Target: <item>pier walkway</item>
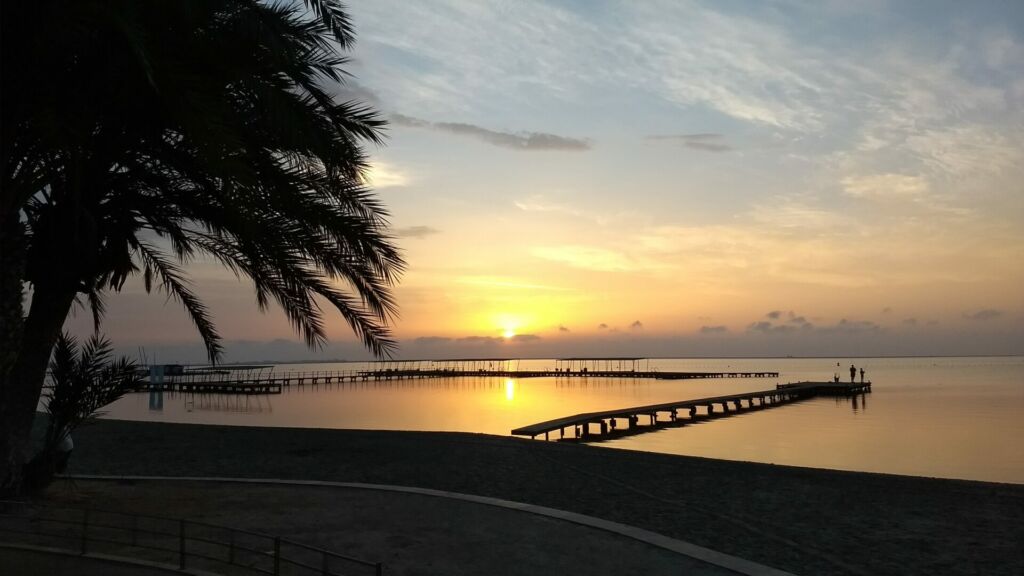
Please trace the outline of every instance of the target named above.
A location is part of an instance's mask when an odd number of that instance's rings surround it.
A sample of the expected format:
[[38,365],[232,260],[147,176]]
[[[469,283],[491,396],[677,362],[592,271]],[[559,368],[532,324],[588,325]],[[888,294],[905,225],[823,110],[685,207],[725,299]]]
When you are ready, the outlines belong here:
[[447,368],[419,368],[397,369],[359,370],[274,372],[270,370],[256,371],[247,371],[243,374],[228,370],[206,370],[165,376],[162,381],[156,382],[145,380],[140,384],[139,390],[158,390],[197,393],[244,394],[280,394],[282,387],[369,381],[477,377],[514,378],[617,378],[669,380],[723,378],[778,378],[778,372],[712,372],[603,369],[599,370],[579,369],[534,370],[475,368]]
[[[612,410],[578,414],[526,426],[512,430],[510,434],[535,438],[542,434],[547,441],[551,432],[559,431],[559,439],[583,441],[595,440],[650,431],[662,426],[672,424],[678,425],[749,410],[766,408],[821,395],[850,395],[871,392],[871,382],[855,383],[829,382],[802,382],[791,384],[779,384],[775,389]],[[640,416],[650,420],[647,425],[640,426]],[[591,425],[598,426],[598,434],[591,431]],[[573,433],[567,439],[565,432],[568,427]],[[667,416],[667,420],[658,419],[663,415]],[[619,427],[619,420],[625,423]]]

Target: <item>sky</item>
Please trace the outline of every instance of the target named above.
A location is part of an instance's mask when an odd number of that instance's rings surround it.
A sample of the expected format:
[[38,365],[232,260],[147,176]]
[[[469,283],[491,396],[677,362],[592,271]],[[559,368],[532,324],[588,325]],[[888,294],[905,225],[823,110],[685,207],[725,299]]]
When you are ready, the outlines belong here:
[[[691,356],[812,356],[1024,354],[1024,3],[1009,1],[956,2],[818,1],[481,2],[352,0],[349,4],[357,35],[347,85],[337,88],[338,98],[369,102],[391,121],[385,146],[371,148],[371,182],[390,211],[394,233],[410,266],[396,292],[402,315],[394,326],[402,358],[592,355]],[[189,266],[227,342],[227,361],[367,358],[338,315],[327,313],[331,342],[323,350],[306,350],[279,310],[259,313],[251,286],[209,262]],[[178,305],[135,284],[111,297],[104,331],[125,351],[141,347],[167,361],[202,361],[198,337]],[[80,312],[69,323],[76,332],[88,332],[88,314]]]

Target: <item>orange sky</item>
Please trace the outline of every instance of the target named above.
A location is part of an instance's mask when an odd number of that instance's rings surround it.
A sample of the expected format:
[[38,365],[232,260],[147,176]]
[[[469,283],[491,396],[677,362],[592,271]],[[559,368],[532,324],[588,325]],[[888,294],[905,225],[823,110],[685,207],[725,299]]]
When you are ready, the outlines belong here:
[[[397,293],[403,316],[394,328],[404,355],[555,355],[565,351],[630,351],[656,355],[838,354],[851,349],[873,354],[1024,353],[1024,16],[1012,2],[931,8],[929,3],[786,6],[777,10],[754,4],[737,10],[715,2],[649,2],[585,9],[557,3],[525,2],[522,18],[508,19],[500,4],[441,2],[428,6],[369,2],[351,6],[358,38],[348,87],[338,88],[339,98],[360,98],[392,119],[387,146],[370,150],[374,165],[370,180],[393,215],[394,231],[410,265]],[[303,351],[280,312],[258,314],[250,287],[211,264],[190,266],[227,340],[247,343],[229,349],[229,360],[260,354],[292,358],[361,356],[341,318],[331,316],[332,347],[318,353]],[[192,359],[198,338],[177,306],[132,286],[111,300],[106,331],[126,350],[142,345]],[[82,317],[71,321],[76,331],[88,330]]]

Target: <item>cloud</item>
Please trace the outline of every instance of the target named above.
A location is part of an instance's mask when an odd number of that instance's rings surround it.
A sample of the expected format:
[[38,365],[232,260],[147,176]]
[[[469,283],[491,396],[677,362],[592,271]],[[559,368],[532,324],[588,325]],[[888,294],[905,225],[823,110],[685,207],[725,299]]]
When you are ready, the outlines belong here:
[[381,100],[378,94],[373,90],[363,85],[350,77],[346,77],[343,82],[339,83],[335,91],[335,102],[354,102],[365,105],[367,104],[376,107],[381,106]]
[[571,331],[569,328],[563,325],[559,325],[558,330],[563,333],[567,333]]
[[584,151],[591,149],[591,143],[587,140],[568,137],[542,132],[502,132],[467,123],[439,122],[432,122],[400,114],[393,114],[391,120],[395,125],[413,128],[427,129],[475,138],[489,144],[501,147],[524,151]]
[[759,321],[751,324],[747,327],[747,331],[752,333],[773,334],[782,334],[794,332],[798,330],[796,327],[787,325],[774,325],[770,322],[766,321]]
[[841,183],[846,194],[854,197],[870,199],[895,198],[909,199],[922,197],[927,194],[929,187],[928,183],[922,176],[913,176],[901,174],[886,173],[873,175],[855,177],[851,176],[843,179]]
[[994,309],[985,309],[972,313],[968,313],[964,314],[964,317],[976,321],[986,321],[993,320],[1002,316],[1004,312]]
[[818,328],[818,332],[829,334],[839,334],[852,335],[870,333],[879,333],[884,331],[882,327],[875,323],[870,321],[860,321],[850,320],[843,318],[837,324]]
[[531,252],[534,256],[544,259],[564,263],[577,268],[608,272],[625,271],[633,269],[634,265],[626,255],[615,251],[597,247],[573,245],[564,245],[560,246],[542,246],[533,248]]
[[903,320],[902,321],[903,324],[909,326],[915,326],[919,323],[918,322],[917,318],[916,318],[910,317],[912,318],[907,318]]
[[893,309],[890,307],[886,307],[881,310],[882,314],[886,314],[887,315],[891,313],[892,313]]
[[528,212],[561,213],[576,216],[582,216],[583,212],[572,206],[565,204],[547,201],[542,195],[534,194],[524,199],[514,201],[514,205],[521,210]]
[[539,341],[542,337],[535,334],[518,334],[509,339],[502,337],[474,335],[456,338],[431,336],[415,338],[414,342],[419,345],[430,346],[436,346],[450,344],[463,344],[485,346],[491,346],[504,344],[510,341],[517,343],[527,343]]
[[788,314],[788,322],[793,324],[802,325],[808,325],[809,323],[807,319],[803,316],[797,316],[792,310]]
[[455,341],[460,343],[486,345],[492,345],[504,341],[503,338],[487,336],[469,336],[457,338]]
[[367,185],[377,189],[406,186],[409,182],[409,177],[402,171],[389,164],[375,160],[371,165],[368,170],[364,175],[364,180]]
[[601,330],[607,330],[608,328],[608,324],[604,323],[602,323],[598,325],[598,329]]
[[718,334],[728,332],[728,328],[723,325],[718,325],[712,326],[704,325],[698,330],[702,334]]
[[649,140],[657,140],[677,142],[684,147],[697,150],[711,152],[725,152],[733,150],[733,147],[725,143],[723,134],[711,133],[694,133],[690,134],[676,134],[650,135],[646,137]]
[[531,249],[531,254],[536,257],[566,264],[575,268],[605,272],[640,271],[647,271],[664,270],[673,266],[642,254],[628,254],[617,250],[595,246],[566,244],[551,246],[536,246]]
[[457,278],[457,282],[464,284],[514,290],[546,291],[563,292],[569,291],[570,289],[562,287],[538,284],[532,283],[527,280],[514,277],[488,276],[465,276]]
[[635,320],[629,327],[633,330],[639,330],[643,329],[643,325],[640,320]]
[[444,337],[428,336],[430,337],[421,337],[415,338],[414,342],[418,344],[427,345],[437,345],[444,344],[452,342],[452,338]]
[[778,310],[774,310],[769,312],[764,316],[770,320],[756,321],[747,326],[747,332],[751,333],[772,334],[786,334],[801,331],[807,332],[812,330],[814,326],[806,317],[797,314],[792,310],[785,312]]
[[440,230],[423,225],[400,228],[393,230],[393,235],[402,238],[416,238],[418,239],[439,233]]

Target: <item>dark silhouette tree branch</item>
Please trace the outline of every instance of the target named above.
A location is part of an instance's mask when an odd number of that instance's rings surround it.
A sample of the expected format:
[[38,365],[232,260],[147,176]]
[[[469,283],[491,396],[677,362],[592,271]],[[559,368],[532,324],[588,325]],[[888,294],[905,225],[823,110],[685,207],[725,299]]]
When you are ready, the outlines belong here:
[[[0,345],[0,492],[16,490],[49,357],[73,302],[82,294],[100,323],[105,293],[120,290],[129,276],[141,275],[146,291],[159,287],[183,305],[204,340],[211,362],[219,358],[223,348],[211,314],[195,293],[186,273],[189,262],[209,257],[252,281],[260,308],[276,302],[309,346],[321,346],[326,338],[320,301],[333,305],[374,355],[389,356],[396,346],[388,328],[398,311],[391,289],[405,266],[388,230],[387,213],[364,183],[367,160],[362,145],[381,143],[385,122],[371,109],[356,102],[334,102],[325,87],[345,80],[343,51],[355,41],[351,23],[337,0],[306,0],[305,5],[239,0],[168,1],[98,0],[45,0],[2,3],[2,101],[0,105],[0,266]],[[26,284],[33,292],[27,316],[23,307]]]

